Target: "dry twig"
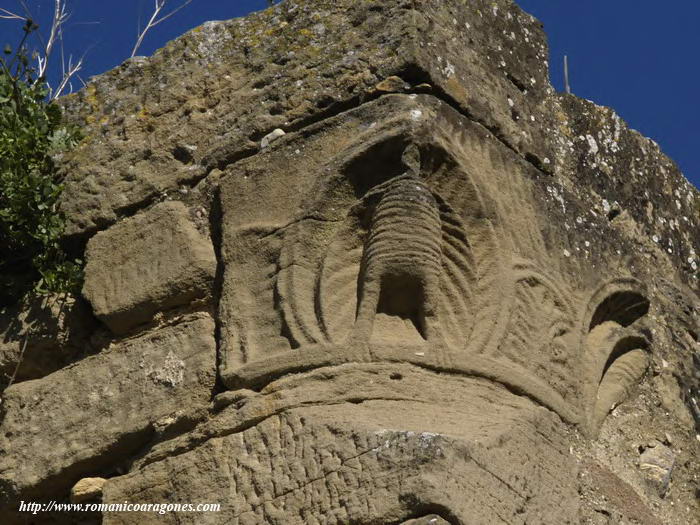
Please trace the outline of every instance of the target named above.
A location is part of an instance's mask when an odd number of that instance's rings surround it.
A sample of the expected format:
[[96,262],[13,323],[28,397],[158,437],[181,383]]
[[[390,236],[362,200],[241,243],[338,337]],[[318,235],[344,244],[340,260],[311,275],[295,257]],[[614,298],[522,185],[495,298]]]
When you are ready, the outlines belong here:
[[159,18],[158,17],[165,6],[168,0],[154,0],[154,10],[151,17],[143,30],[139,32],[135,45],[130,56],[134,57],[138,49],[141,45],[146,34],[149,30],[169,18],[189,4],[193,0],[185,0],[181,5]]

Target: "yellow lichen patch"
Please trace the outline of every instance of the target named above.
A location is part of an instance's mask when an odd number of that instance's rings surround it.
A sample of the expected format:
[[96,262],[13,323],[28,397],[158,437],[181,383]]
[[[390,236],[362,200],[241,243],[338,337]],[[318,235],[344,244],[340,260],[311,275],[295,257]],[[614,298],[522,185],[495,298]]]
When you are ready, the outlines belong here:
[[97,96],[97,90],[94,84],[89,84],[86,89],[85,93],[85,99],[90,107],[91,112],[96,113],[100,106],[99,100]]
[[561,123],[559,127],[560,131],[565,135],[570,138],[574,136],[573,130],[570,128],[567,115],[561,110],[555,113],[555,118]]
[[555,113],[555,116],[560,122],[565,123],[566,123],[568,119],[567,114],[560,110]]

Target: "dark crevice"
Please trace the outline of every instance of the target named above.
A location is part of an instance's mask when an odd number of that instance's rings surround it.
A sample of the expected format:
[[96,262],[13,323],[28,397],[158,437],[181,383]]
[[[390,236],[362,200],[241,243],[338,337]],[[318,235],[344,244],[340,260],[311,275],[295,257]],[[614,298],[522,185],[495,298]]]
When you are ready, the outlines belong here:
[[408,521],[427,517],[434,518],[440,518],[451,525],[463,525],[463,523],[459,518],[452,510],[445,506],[440,504],[423,502],[418,500],[416,495],[412,494],[406,494],[400,496],[402,503],[411,509],[406,515],[396,520],[384,524],[387,525],[402,525]]
[[531,153],[527,152],[524,157],[525,160],[532,165],[538,170],[543,173],[547,175],[551,175],[551,173],[546,170],[542,161],[535,155]]
[[506,72],[506,77],[520,92],[525,93],[527,92],[527,88],[520,80],[515,77],[510,73]]
[[629,290],[614,293],[607,297],[597,308],[592,317],[589,327],[589,331],[606,321],[613,321],[624,327],[629,326],[648,313],[650,306],[649,300],[639,292]]
[[102,477],[106,478],[120,476],[132,471],[136,463],[147,456],[157,445],[177,438],[188,434],[195,430],[198,425],[206,420],[206,412],[203,411],[189,413],[179,419],[168,427],[157,431],[152,423],[149,434],[150,439],[145,440],[142,445],[131,454],[127,456],[123,456],[122,460],[111,467],[111,471],[105,472]]
[[214,318],[215,323],[216,367],[216,378],[214,387],[212,393],[212,400],[220,393],[226,390],[225,386],[220,375],[221,364],[222,360],[222,329],[218,314],[223,288],[224,265],[221,251],[222,245],[222,211],[219,187],[216,187],[212,200],[211,207],[209,214],[209,225],[211,238],[217,263],[212,295],[213,308],[215,313]]
[[338,101],[333,101],[327,100],[321,110],[313,114],[298,120],[283,128],[285,132],[289,133],[294,132],[298,132],[308,127],[323,121],[334,117],[340,114],[357,108],[366,103],[379,98],[380,94],[369,94],[362,96],[358,95],[346,100]]
[[224,146],[214,150],[210,153],[202,160],[202,164],[205,170],[205,174],[195,182],[198,182],[210,174],[212,170],[216,169],[223,170],[229,166],[234,164],[240,161],[253,156],[261,151],[257,146],[253,147],[247,147],[243,149],[233,149],[229,146]]
[[[411,65],[394,74],[413,87],[401,93],[409,95],[414,94],[428,94],[438,99],[471,121],[484,127],[502,144],[546,175],[551,175],[551,170],[547,169],[539,158],[532,153],[521,154],[506,138],[498,126],[491,125],[477,117],[440,87],[434,84],[431,76],[428,72],[416,65]],[[337,116],[348,111],[354,110],[365,104],[387,95],[397,94],[374,91],[357,95],[345,100],[335,101],[325,100],[322,110],[293,122],[281,128],[287,133],[299,132],[313,125]],[[243,159],[257,154],[260,150],[256,147],[223,155],[214,152],[203,164],[208,172],[215,168],[222,169]],[[250,140],[257,143],[274,129],[268,129],[252,134]]]
[[178,161],[183,164],[191,164],[194,159],[192,153],[189,148],[179,145],[171,151],[172,156]]
[[[511,144],[497,125],[492,125],[477,117],[465,107],[456,100],[439,86],[434,84],[432,78],[428,72],[417,66],[413,65],[412,67],[406,69],[397,75],[405,74],[407,76],[402,78],[413,85],[418,84],[429,84],[433,87],[428,93],[446,104],[463,116],[475,123],[480,125],[486,129],[501,143],[521,158],[531,164],[539,171],[546,175],[550,176],[552,173],[537,156],[530,152],[521,153]],[[409,93],[413,93],[412,89]]]

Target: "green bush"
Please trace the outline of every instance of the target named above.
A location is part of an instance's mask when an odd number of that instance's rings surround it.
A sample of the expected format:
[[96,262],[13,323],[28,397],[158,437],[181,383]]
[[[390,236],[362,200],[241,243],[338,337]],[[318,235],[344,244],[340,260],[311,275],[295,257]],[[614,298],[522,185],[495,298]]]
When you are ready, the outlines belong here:
[[14,53],[8,45],[4,50],[4,56],[0,57],[0,304],[13,302],[29,291],[42,294],[72,292],[79,288],[81,279],[81,263],[77,260],[70,260],[60,243],[66,222],[57,207],[62,188],[52,157],[74,146],[79,138],[77,132],[61,123],[61,111],[57,105],[47,100],[48,89],[43,78],[36,79],[24,44],[27,38],[37,27],[30,19],[24,25],[24,37]]

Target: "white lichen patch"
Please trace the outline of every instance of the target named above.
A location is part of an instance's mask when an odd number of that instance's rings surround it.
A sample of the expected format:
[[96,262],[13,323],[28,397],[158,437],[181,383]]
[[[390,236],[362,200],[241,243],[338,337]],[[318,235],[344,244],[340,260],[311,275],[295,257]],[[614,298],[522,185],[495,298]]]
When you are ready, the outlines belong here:
[[595,155],[599,152],[599,148],[597,143],[594,137],[590,135],[586,135],[585,139],[588,143],[589,147],[589,154]]
[[436,456],[443,456],[443,451],[439,445],[444,436],[442,434],[430,432],[418,432],[401,430],[384,429],[374,432],[379,439],[380,443],[375,450],[380,451],[384,451],[393,449],[404,450],[408,447],[413,448],[425,453],[426,452]]
[[183,382],[184,378],[185,362],[180,359],[170,350],[160,366],[149,365],[145,367],[145,372],[146,378],[157,384],[165,385],[170,387],[174,387]]

